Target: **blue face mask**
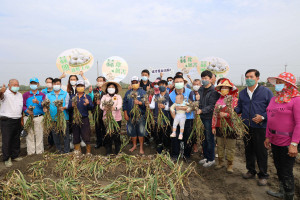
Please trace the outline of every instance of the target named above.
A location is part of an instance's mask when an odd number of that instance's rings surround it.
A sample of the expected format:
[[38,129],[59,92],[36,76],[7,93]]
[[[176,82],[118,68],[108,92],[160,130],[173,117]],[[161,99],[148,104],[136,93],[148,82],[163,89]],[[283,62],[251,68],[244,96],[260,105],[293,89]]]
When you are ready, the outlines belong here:
[[15,93],[19,91],[19,87],[11,87],[11,91],[15,92]]
[[168,85],[172,85],[173,83],[173,81],[169,81],[168,84]]
[[146,76],[142,76],[141,80],[142,78],[142,81],[147,81],[148,79],[148,77]]
[[276,84],[275,87],[275,91],[280,92],[284,89],[285,84]]
[[154,85],[154,88],[159,88],[159,86],[158,85]]
[[164,86],[159,86],[160,93],[161,92],[165,92],[166,91],[166,87]]
[[35,90],[39,87],[36,85],[30,84],[30,88],[31,90]]

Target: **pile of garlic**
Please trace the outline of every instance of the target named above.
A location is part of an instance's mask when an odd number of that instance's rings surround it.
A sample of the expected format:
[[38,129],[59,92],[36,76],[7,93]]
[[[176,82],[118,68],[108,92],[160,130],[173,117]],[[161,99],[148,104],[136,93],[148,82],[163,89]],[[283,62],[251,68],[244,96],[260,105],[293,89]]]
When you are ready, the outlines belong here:
[[90,61],[90,57],[88,56],[86,56],[82,54],[76,49],[74,49],[76,50],[71,52],[73,53],[70,57],[69,64],[72,65],[81,65],[86,63]]
[[220,62],[217,58],[213,58],[209,63],[209,67],[208,65],[207,70],[218,72],[223,72],[227,70],[227,68],[225,64]]

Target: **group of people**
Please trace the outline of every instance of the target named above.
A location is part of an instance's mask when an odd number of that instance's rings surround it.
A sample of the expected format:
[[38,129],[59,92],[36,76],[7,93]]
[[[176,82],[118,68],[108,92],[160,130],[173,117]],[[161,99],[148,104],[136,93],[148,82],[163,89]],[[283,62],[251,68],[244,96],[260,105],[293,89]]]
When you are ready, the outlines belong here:
[[[118,82],[108,81],[102,75],[96,79],[97,83],[94,90],[86,77],[81,73],[82,80],[75,75],[70,75],[67,86],[63,86],[61,80],[65,78],[65,74],[58,78],[47,78],[45,82],[47,87],[39,92],[40,83],[38,78],[31,78],[29,82],[30,90],[22,95],[19,91],[19,82],[15,79],[10,80],[7,89],[4,84],[0,91],[0,111],[3,161],[7,167],[12,166],[12,161],[20,161],[20,131],[30,115],[33,117],[34,128],[29,131],[26,140],[28,155],[44,153],[44,147],[43,140],[44,132],[42,124],[44,113],[49,110],[41,105],[47,98],[50,102],[50,112],[52,120],[56,123],[58,109],[63,112],[67,125],[64,131],[51,130],[48,137],[48,143],[55,146],[59,153],[68,153],[74,144],[74,152],[80,153],[82,144],[86,146],[86,154],[91,154],[91,129],[89,117],[89,111],[96,112],[96,107],[100,106],[101,111],[95,120],[96,142],[95,148],[105,147],[107,155],[120,153],[121,143],[120,137],[122,121],[122,110],[127,124],[127,134],[131,138],[132,146],[129,151],[134,152],[139,144],[139,154],[144,155],[144,145],[154,141],[158,154],[164,150],[169,151],[172,159],[178,160],[181,156],[188,162],[193,152],[198,152],[199,138],[193,137],[191,142],[189,141],[195,117],[199,115],[204,126],[204,140],[201,144],[203,157],[198,163],[204,167],[211,167],[216,164],[215,169],[222,169],[225,165],[224,159],[227,160],[226,172],[232,173],[236,147],[236,140],[238,136],[232,129],[233,124],[232,111],[239,114],[247,128],[247,132],[243,136],[244,141],[247,173],[243,174],[243,179],[251,179],[258,175],[258,185],[266,186],[268,177],[268,154],[267,150],[271,147],[280,185],[280,192],[267,191],[270,195],[292,200],[295,192],[294,185],[293,168],[298,151],[297,149],[300,138],[300,95],[296,83],[296,79],[293,74],[285,72],[276,77],[271,77],[267,80],[275,87],[276,95],[274,96],[270,89],[259,84],[260,74],[257,69],[249,69],[245,74],[246,83],[247,87],[239,92],[237,87],[227,78],[221,78],[216,81],[216,75],[207,70],[201,73],[201,78],[187,81],[183,76],[183,72],[177,72],[175,76],[163,80],[162,74],[154,82],[150,82],[150,72],[146,70],[141,71],[141,80],[136,76],[132,77],[128,90],[122,99],[120,93],[122,88]],[[112,134],[106,134],[105,118],[108,112],[112,113],[113,118],[120,128]],[[155,123],[149,133],[146,126],[147,121],[146,117],[147,109],[152,111]],[[73,123],[75,105],[83,118],[81,126]],[[198,102],[198,110],[192,110],[188,105],[192,102]],[[55,100],[63,100],[63,105],[59,108],[55,106]],[[229,106],[226,100],[230,95],[232,100]],[[133,112],[138,106],[139,118]],[[113,105],[107,106],[107,101],[113,101]],[[224,132],[224,119],[228,126]],[[165,118],[158,118],[161,111]],[[77,98],[77,105],[71,100]],[[33,110],[27,109],[31,106],[35,106]],[[218,154],[218,163],[214,161]],[[160,123],[164,123],[164,128],[161,127]],[[257,161],[258,171],[255,166]],[[215,150],[217,144],[217,155]],[[148,91],[153,89],[153,93]],[[133,92],[136,96],[132,97]]]

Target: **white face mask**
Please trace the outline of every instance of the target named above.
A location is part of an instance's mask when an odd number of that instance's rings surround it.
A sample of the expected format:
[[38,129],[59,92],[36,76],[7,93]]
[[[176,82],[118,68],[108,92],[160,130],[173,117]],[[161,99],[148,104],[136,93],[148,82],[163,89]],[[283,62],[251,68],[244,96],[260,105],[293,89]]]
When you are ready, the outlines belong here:
[[54,85],[53,88],[54,91],[59,91],[61,89],[61,85]]
[[46,83],[47,88],[52,88],[52,83]]
[[194,85],[193,88],[194,91],[198,91],[200,88],[200,86],[196,85]]
[[70,81],[70,83],[72,86],[76,85],[76,81]]
[[97,85],[98,87],[102,87],[104,83],[105,82],[100,81],[102,82],[97,82]]
[[107,91],[109,94],[114,94],[115,92],[115,88],[108,88]]

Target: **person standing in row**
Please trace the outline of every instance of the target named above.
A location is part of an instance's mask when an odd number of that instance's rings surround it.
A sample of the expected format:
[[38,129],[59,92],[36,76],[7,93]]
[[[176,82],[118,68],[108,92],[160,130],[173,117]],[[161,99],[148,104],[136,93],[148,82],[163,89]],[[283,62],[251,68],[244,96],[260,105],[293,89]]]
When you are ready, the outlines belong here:
[[[147,134],[145,128],[145,105],[142,101],[143,96],[147,93],[140,87],[140,85],[139,80],[137,76],[133,76],[131,80],[131,88],[133,89],[129,89],[126,93],[124,97],[123,104],[124,117],[127,122],[127,134],[132,138],[133,146],[129,151],[132,152],[136,149],[137,145],[137,138],[139,139],[140,147],[140,154],[144,155],[144,139]],[[133,121],[133,114],[131,113],[132,109],[133,111],[134,105],[138,105],[141,113],[140,119],[135,119],[138,121]],[[131,92],[136,92],[137,94],[136,98],[135,99],[131,97],[130,96]]]
[[[218,79],[218,84],[215,89],[220,95],[220,97],[216,103],[212,121],[212,132],[216,137],[217,142],[218,146],[217,148],[218,156],[218,164],[214,169],[220,169],[224,167],[224,159],[226,154],[227,164],[227,173],[233,173],[233,163],[235,155],[236,145],[236,140],[237,136],[235,132],[228,127],[225,130],[221,121],[222,118],[226,120],[227,124],[232,127],[231,113],[230,111],[234,109],[237,105],[238,99],[237,100],[238,90],[235,86],[229,79],[225,78]],[[226,102],[226,98],[232,96],[232,102],[231,107],[228,108]]]
[[[97,105],[101,105],[101,100],[104,95],[105,95],[105,91],[102,88],[103,86],[106,82],[106,78],[102,76],[100,76],[96,78],[97,83],[97,87],[94,89],[93,90],[91,86],[89,90],[89,96],[90,94],[92,101],[93,99],[94,107],[96,108]],[[99,118],[95,120],[97,120],[97,122],[95,124],[96,137],[96,141],[95,148],[97,149],[103,146],[103,142],[106,131],[105,124],[104,126],[103,119],[103,112],[101,109],[101,112],[99,114]],[[96,93],[99,93],[100,96],[97,103],[95,96]],[[95,112],[95,109],[94,110],[93,112]]]
[[203,123],[204,127],[205,140],[204,140],[202,145],[203,147],[203,151],[204,157],[203,159],[199,161],[199,164],[204,166],[205,167],[209,167],[215,164],[215,141],[214,136],[212,133],[212,120],[214,108],[216,103],[219,98],[220,95],[216,92],[211,80],[213,76],[212,72],[211,72],[207,70],[201,73],[201,79],[202,85],[198,92],[200,96],[199,107],[198,113],[196,114],[200,114],[201,119]]
[[[267,150],[264,145],[265,138],[266,134],[267,116],[266,110],[272,97],[273,97],[273,93],[267,88],[258,84],[259,79],[260,75],[259,71],[255,69],[249,69],[245,74],[246,81],[247,87],[240,92],[239,96],[238,105],[235,109],[237,114],[242,114],[241,116],[244,121],[245,125],[247,125],[249,129],[249,134],[245,134],[244,139],[245,149],[246,163],[247,173],[243,174],[243,179],[251,179],[255,178],[256,173],[259,179],[258,184],[259,186],[263,186],[267,185],[267,179],[269,176],[267,172],[267,167],[268,155]],[[256,159],[259,170],[258,175],[255,167],[255,163]]]
[[[74,148],[75,152],[80,152],[81,154],[81,148],[80,144],[81,140],[82,139],[86,145],[86,155],[90,155],[91,153],[91,148],[90,141],[91,131],[88,111],[93,109],[93,105],[92,100],[90,96],[85,94],[84,92],[85,88],[85,83],[83,80],[79,80],[76,84],[76,91],[77,93],[70,96],[70,98],[68,106],[68,110],[72,111],[73,116],[72,117],[73,121],[74,120],[74,108],[76,105],[81,115],[81,124],[77,124],[72,121],[69,123],[73,124],[71,125],[73,134],[73,140]],[[77,98],[77,105],[73,102],[73,98]]]
[[1,122],[2,144],[2,153],[3,153],[2,157],[6,167],[12,167],[12,161],[20,161],[23,159],[19,157],[20,151],[20,144],[21,122],[22,115],[23,99],[22,94],[18,92],[19,90],[19,84],[18,80],[14,79],[9,79],[8,90],[4,84],[0,91],[0,118]]
[[292,73],[284,72],[277,77],[271,77],[267,79],[271,84],[275,86],[276,96],[272,98],[267,108],[267,114],[268,118],[265,143],[265,147],[272,150],[274,162],[277,172],[280,188],[279,192],[267,191],[268,194],[275,197],[284,198],[286,200],[290,200],[294,199],[295,187],[294,183],[293,168],[298,151],[297,148],[300,141],[300,93],[296,84],[296,78]]
[[116,156],[120,151],[121,143],[120,137],[121,131],[122,116],[121,112],[123,100],[119,93],[122,89],[121,85],[115,82],[108,82],[103,85],[103,90],[107,94],[102,97],[100,107],[103,111],[103,120],[105,120],[109,108],[103,105],[103,103],[112,100],[114,104],[111,108],[113,110],[111,110],[114,120],[118,123],[119,127],[120,128],[118,132],[112,133],[112,135],[106,134],[104,138],[104,145],[106,149],[106,155],[110,155],[112,152],[112,144],[114,143],[115,147],[115,151],[114,152]]
[[[51,77],[49,77],[45,79],[46,86],[47,87],[43,89],[42,92],[43,93],[46,95],[51,92],[53,91],[53,78]],[[53,134],[52,131],[50,131],[48,137],[48,146],[49,144],[48,148],[50,149],[54,144],[53,138]]]
[[[69,125],[69,115],[67,111],[68,106],[70,97],[68,93],[65,91],[61,89],[61,79],[57,78],[56,77],[53,81],[53,91],[47,94],[46,98],[50,100],[50,114],[54,122],[54,128],[55,126],[57,122],[57,116],[56,118],[58,108],[55,106],[54,101],[59,100],[63,100],[63,104],[61,108],[59,108],[64,114],[66,122],[66,128],[65,133],[56,131],[55,127],[52,132],[53,133],[53,137],[56,148],[59,153],[66,153],[70,152],[70,146]],[[62,136],[64,143],[64,149],[62,150],[60,139]],[[43,112],[47,112],[47,108],[43,108]]]
[[[27,147],[27,151],[28,155],[37,154],[41,154],[44,152],[43,135],[43,127],[42,122],[44,113],[43,111],[42,102],[45,98],[47,96],[43,93],[38,91],[39,84],[39,80],[35,77],[30,79],[30,91],[24,93],[23,96],[23,111],[25,114],[24,121],[25,125],[30,115],[33,117],[33,122],[34,128],[29,130],[26,139]],[[32,111],[28,109],[31,105],[32,106],[36,107]]]

